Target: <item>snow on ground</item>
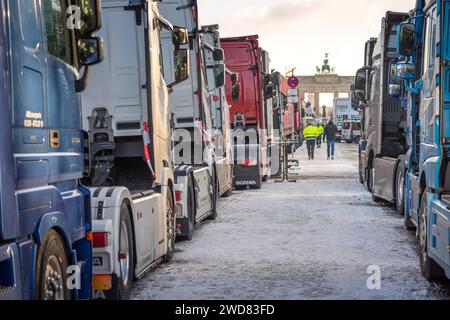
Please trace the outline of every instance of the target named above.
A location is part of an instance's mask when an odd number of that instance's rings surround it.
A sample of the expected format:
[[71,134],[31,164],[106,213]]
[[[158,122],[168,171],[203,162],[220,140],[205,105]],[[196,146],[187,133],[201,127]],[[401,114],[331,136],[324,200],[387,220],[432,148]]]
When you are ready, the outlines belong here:
[[[388,206],[375,204],[368,193],[358,181],[357,145],[337,144],[336,160],[327,162],[325,146],[318,150],[315,161],[307,161],[306,148],[301,148],[294,157],[300,160],[300,177],[297,183],[277,183],[271,181],[264,185],[262,190],[250,190],[236,193],[230,198],[221,199],[218,220],[202,223],[196,231],[193,241],[178,243],[176,255],[170,264],[162,265],[136,284],[131,298],[138,299],[306,299],[440,299],[449,297],[449,291],[440,284],[430,283],[421,277],[414,234],[403,230],[403,219]],[[368,270],[372,265],[381,269],[381,290],[369,290],[367,286]]]

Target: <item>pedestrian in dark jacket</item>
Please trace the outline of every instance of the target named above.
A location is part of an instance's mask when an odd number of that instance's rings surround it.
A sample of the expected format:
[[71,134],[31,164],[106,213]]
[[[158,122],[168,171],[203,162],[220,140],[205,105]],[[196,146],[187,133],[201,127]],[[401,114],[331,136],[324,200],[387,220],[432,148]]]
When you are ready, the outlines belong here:
[[327,141],[327,149],[328,161],[330,158],[334,160],[335,147],[337,132],[338,134],[338,129],[336,125],[334,124],[332,120],[331,119],[325,128],[325,134]]

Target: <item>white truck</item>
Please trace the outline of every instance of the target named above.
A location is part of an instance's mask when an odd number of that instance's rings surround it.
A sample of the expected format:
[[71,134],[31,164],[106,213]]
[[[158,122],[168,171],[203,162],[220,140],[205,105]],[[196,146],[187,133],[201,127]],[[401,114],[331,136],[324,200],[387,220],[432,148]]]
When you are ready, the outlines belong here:
[[343,125],[345,121],[350,121],[361,122],[361,117],[360,112],[353,109],[352,106],[352,102],[351,98],[335,98],[333,105],[333,120],[338,128],[337,141],[341,143],[342,135]]
[[362,132],[361,127],[361,122],[359,121],[353,121],[349,120],[351,121],[344,121],[342,125],[342,140],[343,140],[348,143],[359,143],[361,136]]
[[[206,64],[208,80],[208,85],[212,91],[211,99],[213,126],[213,140],[215,147],[215,153],[217,168],[217,173],[219,196],[231,197],[233,185],[234,157],[231,125],[230,118],[230,106],[227,100],[225,86],[217,86],[216,76],[215,72],[217,65],[224,64],[224,55],[223,51],[220,47],[219,25],[209,25],[207,26],[202,26],[203,40],[203,52],[206,60]],[[227,74],[232,71],[226,70]]]
[[[171,88],[170,103],[174,133],[173,159],[175,166],[175,187],[177,208],[176,227],[177,238],[191,241],[195,225],[206,219],[214,220],[217,216],[217,201],[219,193],[218,172],[217,160],[215,156],[215,146],[212,140],[213,120],[211,99],[215,89],[225,86],[225,65],[217,60],[213,66],[215,81],[208,82],[208,78],[201,31],[198,19],[198,9],[196,1],[186,0],[164,0],[157,3],[162,15],[177,25],[188,30],[190,41],[187,47],[190,53],[189,66],[191,77]],[[168,32],[163,32],[163,42],[162,49],[164,58],[173,50],[172,35]],[[173,74],[176,69],[173,58],[164,62],[164,74]]]
[[[133,280],[141,277],[160,261],[169,261],[174,253],[175,237],[175,181],[171,150],[171,133],[168,88],[188,78],[188,50],[180,49],[181,45],[188,43],[188,35],[185,29],[174,27],[159,14],[157,7],[154,2],[139,2],[128,0],[102,0],[102,11],[103,26],[98,33],[104,40],[104,63],[91,69],[89,86],[82,96],[82,120],[87,139],[85,145],[89,150],[86,160],[87,174],[84,184],[90,188],[93,231],[93,283],[95,291],[94,298],[127,299],[130,294]],[[177,70],[184,70],[172,76],[173,82],[168,85],[162,75],[161,46],[161,30],[167,30],[172,36],[175,48],[173,52],[169,53],[172,57],[185,57],[177,60]]]

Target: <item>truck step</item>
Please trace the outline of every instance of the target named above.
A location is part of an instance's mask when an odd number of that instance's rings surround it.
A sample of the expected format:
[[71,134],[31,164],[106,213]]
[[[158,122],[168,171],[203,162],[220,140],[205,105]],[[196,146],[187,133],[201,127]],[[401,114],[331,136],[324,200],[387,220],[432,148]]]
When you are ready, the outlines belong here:
[[0,294],[4,294],[10,291],[15,287],[11,286],[0,286]]
[[446,204],[450,206],[450,195],[442,195],[441,198],[442,201]]

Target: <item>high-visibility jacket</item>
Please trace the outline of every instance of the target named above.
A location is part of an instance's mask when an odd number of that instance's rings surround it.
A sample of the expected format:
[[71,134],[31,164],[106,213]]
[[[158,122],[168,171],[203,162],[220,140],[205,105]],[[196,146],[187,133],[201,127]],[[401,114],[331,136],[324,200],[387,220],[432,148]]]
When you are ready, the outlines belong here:
[[303,133],[305,139],[315,139],[317,136],[317,130],[315,126],[310,125],[306,127],[305,126]]
[[319,125],[321,126],[316,127],[317,129],[317,135],[320,136],[324,134],[324,130],[323,126]]

